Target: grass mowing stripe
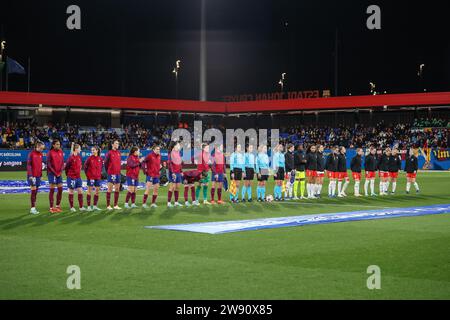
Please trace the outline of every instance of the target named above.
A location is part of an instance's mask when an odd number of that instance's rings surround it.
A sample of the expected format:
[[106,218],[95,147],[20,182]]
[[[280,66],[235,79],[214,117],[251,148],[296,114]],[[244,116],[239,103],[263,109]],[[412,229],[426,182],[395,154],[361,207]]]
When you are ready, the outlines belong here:
[[[29,215],[29,195],[0,195],[0,298],[111,299],[252,299],[338,299],[450,299],[450,255],[448,249],[450,226],[448,215],[354,222],[305,228],[289,228],[223,235],[219,237],[186,233],[177,234],[145,230],[143,225],[174,224],[259,218],[345,211],[356,211],[363,206],[386,207],[406,207],[448,203],[448,173],[419,173],[418,180],[422,193],[404,196],[405,180],[403,176],[398,180],[396,196],[370,199],[349,197],[344,199],[322,199],[308,203],[245,204],[170,210],[165,207],[167,188],[162,188],[157,210],[90,214],[65,214],[53,216],[46,213],[35,217]],[[65,269],[69,263],[82,265],[82,290],[70,291],[65,288],[66,276]],[[365,286],[368,275],[365,268],[372,264],[380,265],[382,273],[382,290],[369,291]],[[38,197],[38,209],[42,212],[48,211],[48,194],[42,192]],[[0,173],[0,178],[24,179],[25,173]],[[100,196],[99,206],[105,208],[105,193]],[[63,209],[68,207],[67,194],[63,194]],[[267,191],[272,194],[273,184],[270,180]],[[142,199],[140,191],[137,200],[139,204]],[[125,197],[122,192],[120,205]]]

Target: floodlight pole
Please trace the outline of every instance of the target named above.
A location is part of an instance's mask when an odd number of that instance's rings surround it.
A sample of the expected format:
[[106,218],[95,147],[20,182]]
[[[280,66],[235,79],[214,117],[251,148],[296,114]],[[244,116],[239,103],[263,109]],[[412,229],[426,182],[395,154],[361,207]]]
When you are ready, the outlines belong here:
[[419,81],[419,91],[425,91],[424,85],[423,82],[423,72],[425,65],[426,64],[420,64],[419,67],[418,73],[417,73]]
[[[6,47],[6,41],[1,40],[0,43],[0,65],[3,61],[3,54],[4,50]],[[3,91],[3,67],[0,71],[0,91]],[[6,62],[5,63],[6,65]]]
[[175,76],[175,90],[176,88],[175,98],[178,99],[178,74],[180,70],[181,66],[180,67],[181,60],[177,60],[174,69],[172,70],[172,74],[173,72]]

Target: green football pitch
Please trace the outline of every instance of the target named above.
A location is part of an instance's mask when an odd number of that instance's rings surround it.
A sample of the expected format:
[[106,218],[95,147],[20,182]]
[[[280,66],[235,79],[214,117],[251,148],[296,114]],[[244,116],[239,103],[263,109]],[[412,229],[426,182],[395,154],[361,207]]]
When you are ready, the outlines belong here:
[[[29,215],[29,194],[0,194],[0,299],[450,299],[450,214],[362,221],[241,232],[215,235],[148,229],[143,226],[290,216],[318,213],[342,212],[391,207],[407,207],[450,203],[450,172],[419,173],[420,194],[405,195],[405,178],[399,180],[397,195],[374,198],[353,198],[353,183],[348,188],[349,197],[344,199],[329,199],[263,204],[253,202],[231,205],[168,209],[165,205],[167,188],[161,188],[157,209],[88,213],[68,213],[67,193],[63,197],[63,214],[48,214],[48,194],[39,193],[37,207],[41,214],[37,216]],[[366,284],[368,277],[367,268],[372,265],[380,266],[381,273],[381,290],[369,290]],[[68,290],[66,283],[68,277],[67,268],[72,265],[80,266],[81,290]],[[0,172],[1,180],[24,179],[24,172]],[[101,194],[99,206],[105,209],[105,195]],[[142,190],[138,195],[138,203],[142,202]],[[125,195],[123,191],[120,202],[122,206]],[[270,183],[268,193],[274,194]]]

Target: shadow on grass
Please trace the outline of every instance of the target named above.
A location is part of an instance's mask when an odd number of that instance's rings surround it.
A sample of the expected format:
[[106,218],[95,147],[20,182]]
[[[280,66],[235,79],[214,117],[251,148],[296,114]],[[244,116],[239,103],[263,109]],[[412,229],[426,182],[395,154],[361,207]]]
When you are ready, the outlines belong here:
[[105,210],[97,212],[82,212],[78,211],[74,213],[66,212],[57,214],[43,213],[37,215],[23,214],[17,217],[0,220],[0,230],[9,230],[17,228],[30,226],[37,227],[53,223],[56,228],[60,224],[65,225],[78,222],[81,225],[88,225],[97,223],[108,218],[112,221],[119,221],[130,218],[144,220],[155,215],[164,220],[169,220],[174,218],[177,214],[194,215],[206,217],[215,216],[259,214],[265,210],[269,210],[275,214],[289,208],[295,208],[297,203],[299,207],[307,203],[309,209],[313,209],[316,202],[318,204],[317,208],[326,208],[328,212],[339,209],[339,205],[346,205],[346,211],[371,210],[369,206],[373,206],[374,210],[381,207],[401,207],[424,206],[428,205],[450,203],[450,198],[443,195],[410,194],[412,195],[398,194],[393,196],[375,197],[366,198],[366,197],[357,198],[350,196],[345,199],[336,199],[324,198],[307,202],[301,201],[293,201],[266,203],[257,203],[259,202],[231,204],[227,202],[223,205],[214,205],[208,206],[172,208],[163,207],[159,210],[138,208],[137,209],[109,212]]
[[[176,214],[180,213],[181,210],[177,207],[170,208],[166,207],[164,211],[160,214],[160,219],[172,219]],[[186,210],[186,208],[183,209]]]

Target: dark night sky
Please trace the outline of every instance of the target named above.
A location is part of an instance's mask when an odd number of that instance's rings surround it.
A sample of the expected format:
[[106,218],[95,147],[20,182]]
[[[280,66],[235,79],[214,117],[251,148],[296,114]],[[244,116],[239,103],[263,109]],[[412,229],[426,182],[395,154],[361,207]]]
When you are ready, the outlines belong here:
[[[394,93],[419,91],[417,68],[420,63],[425,63],[425,85],[429,91],[450,91],[450,23],[444,2],[426,1],[420,5],[410,1],[329,1],[207,0],[208,100],[216,100],[227,94],[270,92],[278,90],[277,82],[282,72],[288,72],[286,90],[334,89],[334,48],[335,30],[339,28],[339,94],[368,94],[370,81],[376,82],[378,90]],[[3,36],[7,40],[8,54],[26,67],[29,56],[32,61],[32,91],[165,98],[175,98],[175,82],[171,71],[177,58],[183,60],[179,82],[181,99],[199,99],[200,0],[168,0],[164,1],[138,0],[70,0],[12,1],[6,0],[2,6],[0,20]],[[82,12],[82,31],[69,31],[66,27],[66,8],[72,4],[80,5]],[[382,31],[371,31],[366,28],[366,8],[371,4],[380,5],[382,12]],[[26,91],[26,76],[11,75],[10,90]],[[289,24],[288,28],[283,27],[286,20]]]

